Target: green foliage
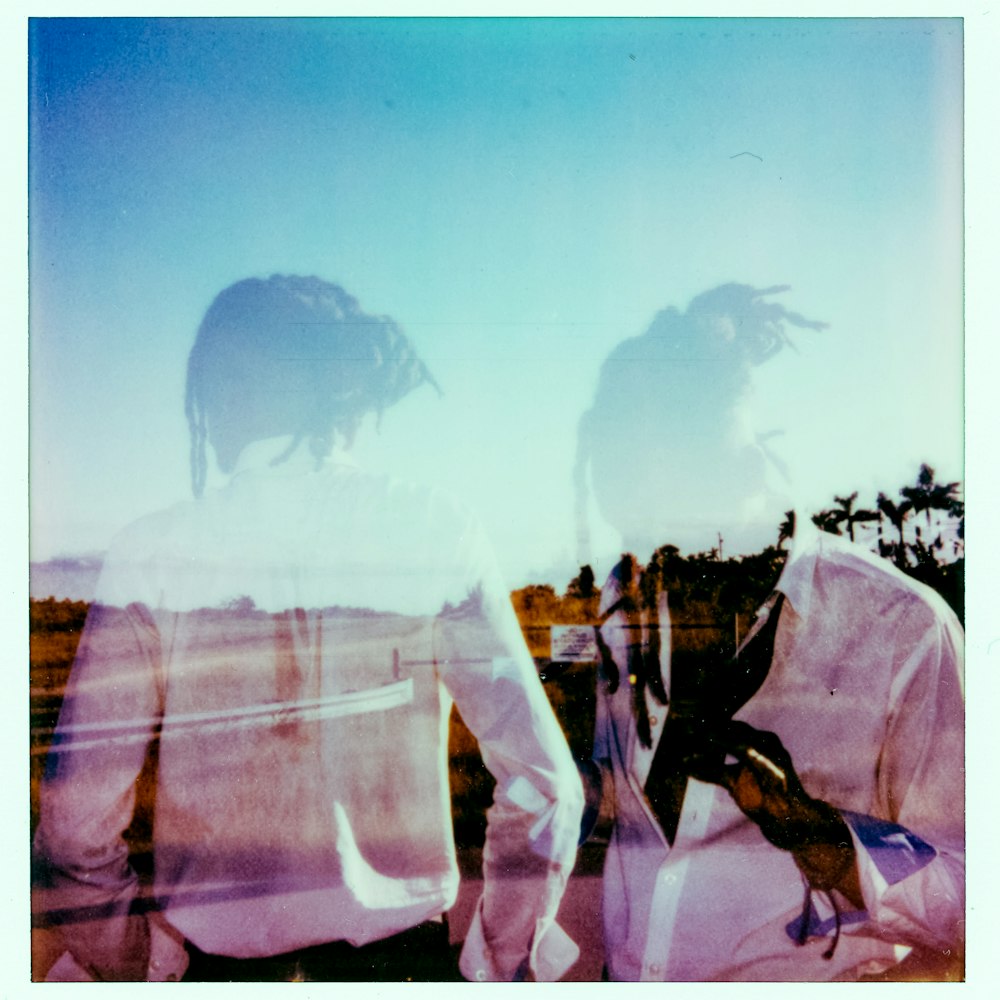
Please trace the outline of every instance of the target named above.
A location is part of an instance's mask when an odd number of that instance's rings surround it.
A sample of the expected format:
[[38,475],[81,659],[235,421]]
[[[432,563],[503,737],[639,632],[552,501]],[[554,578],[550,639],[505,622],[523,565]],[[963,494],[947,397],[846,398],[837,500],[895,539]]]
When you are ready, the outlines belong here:
[[241,616],[247,616],[253,614],[256,610],[256,605],[254,600],[248,595],[244,595],[232,599],[224,604],[223,608],[229,614]]
[[591,566],[588,564],[581,567],[580,572],[570,583],[567,588],[565,596],[569,598],[581,598],[586,599],[594,596],[596,592],[594,571]]
[[920,467],[914,484],[900,488],[898,502],[879,491],[872,511],[851,511],[857,492],[846,498],[835,498],[842,510],[824,510],[812,518],[822,528],[840,534],[839,524],[846,519],[852,539],[854,523],[877,522],[876,551],[910,576],[929,586],[943,596],[959,618],[964,622],[964,503],[960,498],[960,482],[937,483],[933,468],[925,463]]
[[60,600],[50,597],[43,600],[31,600],[29,604],[29,625],[31,635],[58,632],[79,632],[84,624],[89,605],[84,601]]

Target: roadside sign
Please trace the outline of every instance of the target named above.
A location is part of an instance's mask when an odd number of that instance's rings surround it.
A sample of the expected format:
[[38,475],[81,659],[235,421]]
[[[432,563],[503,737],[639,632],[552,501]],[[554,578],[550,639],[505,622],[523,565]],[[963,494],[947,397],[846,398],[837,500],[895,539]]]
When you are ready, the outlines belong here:
[[599,658],[593,626],[585,625],[552,625],[550,634],[551,644],[551,661],[558,663],[585,663],[596,662]]

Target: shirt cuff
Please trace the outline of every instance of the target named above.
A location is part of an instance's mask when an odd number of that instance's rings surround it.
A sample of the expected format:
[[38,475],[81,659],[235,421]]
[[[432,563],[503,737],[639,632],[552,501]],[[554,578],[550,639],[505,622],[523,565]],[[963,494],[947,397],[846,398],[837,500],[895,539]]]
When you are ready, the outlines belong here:
[[579,948],[576,944],[556,921],[552,920],[542,927],[540,922],[537,928],[532,950],[530,964],[535,982],[554,982],[560,980],[579,958]]
[[900,825],[863,814],[841,811],[853,834],[857,845],[863,848],[886,885],[894,885],[923,868],[938,855],[935,849],[920,838]]
[[537,982],[551,982],[559,980],[579,958],[579,947],[555,921],[538,921],[528,957],[513,973],[505,974],[494,964],[482,925],[482,901],[480,900],[465,940],[460,959],[459,967],[463,976],[469,981],[488,982],[519,981],[530,977]]
[[176,982],[183,978],[189,963],[189,957],[186,949],[184,936],[178,931],[157,911],[152,911],[148,917],[150,932],[150,954],[147,981],[154,982]]
[[65,951],[51,967],[46,975],[45,981],[65,983],[70,982],[96,982],[94,976],[81,966],[69,951]]

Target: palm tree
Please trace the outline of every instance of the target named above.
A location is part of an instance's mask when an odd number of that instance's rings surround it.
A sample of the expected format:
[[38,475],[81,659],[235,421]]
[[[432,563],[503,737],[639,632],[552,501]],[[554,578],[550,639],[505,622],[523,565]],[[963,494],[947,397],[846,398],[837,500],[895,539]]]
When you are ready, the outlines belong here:
[[948,516],[956,521],[956,537],[953,541],[953,553],[957,556],[964,551],[964,502],[956,499],[948,506]]
[[[959,481],[945,484],[935,482],[935,470],[924,462],[919,469],[916,485],[903,487],[899,494],[911,503],[914,513],[924,513],[928,530],[932,527],[932,511],[942,511],[951,516],[962,518],[964,514],[964,504],[958,499]],[[920,528],[916,526],[916,539],[919,544],[922,540]],[[929,551],[942,546],[932,541],[927,547]]]
[[877,520],[879,516],[877,512],[868,510],[854,510],[854,505],[859,492],[855,491],[847,497],[834,496],[835,502],[841,506],[841,511],[833,511],[833,516],[840,522],[846,522],[850,541],[855,541],[854,528],[856,524]]
[[959,481],[946,484],[935,483],[933,468],[926,464],[922,464],[919,471],[916,485],[901,488],[900,494],[912,503],[915,514],[925,512],[928,527],[931,527],[931,511],[936,510],[950,511],[954,504],[961,503],[958,499]]
[[842,518],[839,511],[827,509],[814,514],[811,519],[814,524],[823,531],[837,535],[841,534],[840,526]]
[[898,567],[905,569],[907,565],[906,548],[904,537],[905,529],[905,522],[913,507],[912,501],[906,499],[898,505],[884,494],[879,492],[876,503],[879,514],[893,524],[899,535],[899,542],[889,543],[883,543],[881,538],[882,532],[880,520],[879,531],[879,546],[880,554],[884,556],[891,556]]
[[784,543],[791,540],[794,536],[795,524],[795,510],[787,510],[784,515],[784,519],[779,526],[778,543],[778,549],[783,548]]

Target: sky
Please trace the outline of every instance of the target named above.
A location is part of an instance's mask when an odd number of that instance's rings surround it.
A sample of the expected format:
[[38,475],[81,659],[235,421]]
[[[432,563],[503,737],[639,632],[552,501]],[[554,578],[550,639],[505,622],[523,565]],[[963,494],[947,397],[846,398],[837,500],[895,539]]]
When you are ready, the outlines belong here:
[[[657,313],[724,282],[791,286],[781,303],[830,327],[791,331],[796,347],[760,368],[756,400],[761,428],[786,430],[779,445],[794,469],[800,504],[812,512],[857,489],[864,504],[913,481],[923,461],[944,481],[963,480],[963,25],[960,18],[692,19],[687,18],[34,20],[29,34],[30,554],[36,560],[102,551],[117,531],[142,514],[190,496],[183,398],[185,361],[201,317],[217,293],[239,279],[276,273],[315,275],[344,286],[367,312],[391,315],[403,327],[445,393],[419,390],[389,412],[359,454],[367,466],[442,485],[479,511],[511,585],[550,581],[562,588],[577,565],[572,477],[577,421],[590,402],[602,361],[621,340],[642,333]],[[595,525],[595,537],[611,551],[617,541],[610,526]]]
[[[1000,229],[996,180],[997,13],[985,4],[941,2],[810,4],[809,14],[863,16],[865,21],[701,23],[652,20],[551,25],[411,25],[389,22],[367,39],[342,24],[212,29],[108,33],[108,24],[49,64],[46,93],[27,87],[28,16],[75,14],[93,5],[35,2],[2,12],[6,119],[15,136],[1,157],[10,197],[3,200],[5,310],[14,335],[4,339],[5,491],[4,592],[14,596],[4,623],[13,662],[26,662],[27,518],[32,558],[100,551],[130,519],[188,495],[182,371],[198,322],[217,291],[244,276],[300,271],[340,282],[370,311],[391,313],[413,338],[447,392],[412,396],[384,418],[378,460],[407,474],[440,479],[479,507],[514,585],[573,561],[571,469],[575,427],[604,356],[622,339],[642,332],[655,314],[725,280],[790,285],[786,306],[832,324],[824,334],[796,333],[800,353],[781,356],[760,372],[799,394],[786,445],[817,508],[844,491],[893,491],[929,460],[944,480],[964,479],[968,501],[967,630],[970,948],[967,986],[986,996],[995,978],[992,930],[1000,885],[990,858],[995,821],[992,790],[1000,635],[996,623],[995,427],[996,232]],[[965,37],[965,395],[962,399],[961,145],[961,26]],[[22,759],[26,736],[26,671],[9,702],[7,759]],[[701,3],[695,13],[797,14],[799,6],[762,0],[752,5]],[[5,952],[10,989],[29,980],[25,948]],[[259,13],[252,5],[203,1],[183,13]],[[27,859],[10,867],[10,898],[22,913]],[[25,857],[25,829],[11,822],[7,856]],[[560,6],[507,4],[475,13],[536,13]],[[945,21],[875,23],[875,15],[945,17]],[[108,0],[98,12],[136,14],[142,7]],[[638,2],[597,13],[660,13]],[[296,11],[326,13],[346,5],[299,3]],[[25,294],[30,233],[30,356]],[[962,402],[969,463],[962,462]],[[30,171],[21,144],[31,131]]]

